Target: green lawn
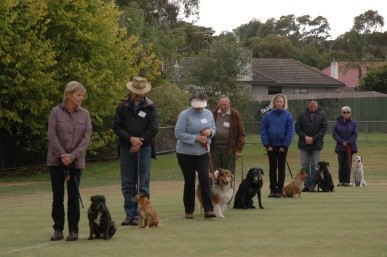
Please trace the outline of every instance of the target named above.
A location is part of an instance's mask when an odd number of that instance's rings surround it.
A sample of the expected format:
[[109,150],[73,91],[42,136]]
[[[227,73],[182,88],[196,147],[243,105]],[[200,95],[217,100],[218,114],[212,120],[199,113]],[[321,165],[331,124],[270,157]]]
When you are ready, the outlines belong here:
[[[187,220],[183,218],[182,190],[183,186],[182,176],[174,154],[158,156],[156,161],[152,161],[151,199],[160,216],[162,225],[160,228],[146,230],[135,227],[120,227],[111,241],[100,240],[88,241],[88,224],[86,212],[81,212],[80,231],[80,239],[76,242],[49,242],[52,233],[51,208],[51,198],[49,176],[44,167],[39,174],[20,177],[1,177],[0,188],[1,219],[0,256],[190,256],[358,256],[387,256],[387,215],[387,176],[385,167],[386,145],[378,143],[359,142],[359,153],[363,158],[367,187],[338,188],[332,193],[303,193],[301,198],[286,198],[278,199],[268,198],[268,161],[257,136],[249,136],[244,152],[243,163],[244,176],[249,167],[258,166],[264,168],[263,205],[266,209],[242,210],[229,209],[225,214],[226,218],[205,220],[197,209],[194,220]],[[87,210],[90,196],[96,194],[104,194],[113,219],[119,224],[124,217],[122,195],[120,190],[119,165],[117,160],[105,163],[89,163],[83,174],[80,191]],[[322,154],[322,160],[328,161],[335,184],[337,184],[337,161],[333,143],[328,139]],[[287,158],[294,175],[299,169],[299,155],[294,143]],[[241,178],[242,163],[238,161],[236,178],[238,184]],[[291,180],[288,170],[286,181]]]

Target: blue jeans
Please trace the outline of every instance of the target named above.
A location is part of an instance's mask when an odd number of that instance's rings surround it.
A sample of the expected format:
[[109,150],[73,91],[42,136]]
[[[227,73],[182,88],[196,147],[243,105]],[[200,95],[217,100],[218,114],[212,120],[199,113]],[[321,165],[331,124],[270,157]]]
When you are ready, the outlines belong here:
[[139,192],[143,193],[149,197],[150,186],[150,175],[151,153],[151,146],[140,148],[139,153],[131,153],[128,149],[121,147],[120,150],[120,157],[121,179],[121,187],[124,199],[124,209],[126,213],[126,217],[132,219],[138,215],[137,210],[137,203],[133,199],[135,195]]
[[318,163],[320,162],[320,158],[321,150],[308,150],[300,149],[300,153],[301,169],[308,171],[309,175],[307,179],[304,182],[304,187],[314,189],[316,185],[315,181],[316,179],[316,174],[318,170]]

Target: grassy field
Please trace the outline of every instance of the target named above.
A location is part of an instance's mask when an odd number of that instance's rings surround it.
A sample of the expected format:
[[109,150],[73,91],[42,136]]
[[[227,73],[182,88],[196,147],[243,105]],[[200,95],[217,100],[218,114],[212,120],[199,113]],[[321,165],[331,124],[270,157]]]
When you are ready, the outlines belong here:
[[[52,233],[51,206],[51,197],[49,176],[44,167],[40,173],[29,176],[0,178],[1,231],[0,238],[0,256],[190,256],[358,256],[387,256],[387,201],[386,144],[359,142],[359,154],[363,157],[367,187],[338,187],[334,193],[303,193],[301,198],[286,198],[278,199],[268,198],[268,161],[257,136],[248,138],[243,157],[243,171],[245,176],[249,167],[258,166],[264,168],[263,205],[266,209],[240,210],[229,209],[225,214],[226,218],[205,220],[197,209],[194,220],[183,219],[184,210],[182,201],[183,179],[174,154],[158,156],[156,161],[152,161],[151,199],[160,216],[162,227],[155,229],[140,229],[136,227],[119,227],[113,239],[108,241],[100,240],[88,241],[88,224],[86,212],[82,211],[80,225],[80,239],[76,242],[49,242]],[[105,163],[89,163],[83,174],[80,189],[85,208],[88,209],[90,196],[97,194],[104,194],[113,219],[119,224],[124,217],[123,206],[123,198],[120,190],[119,165],[117,160]],[[337,184],[337,159],[332,142],[328,139],[322,154],[322,160],[330,162],[330,168],[335,184]],[[299,167],[299,155],[294,143],[288,155],[288,161],[294,176]],[[238,185],[242,175],[242,162],[238,162],[236,178]],[[286,183],[292,180],[287,170]]]

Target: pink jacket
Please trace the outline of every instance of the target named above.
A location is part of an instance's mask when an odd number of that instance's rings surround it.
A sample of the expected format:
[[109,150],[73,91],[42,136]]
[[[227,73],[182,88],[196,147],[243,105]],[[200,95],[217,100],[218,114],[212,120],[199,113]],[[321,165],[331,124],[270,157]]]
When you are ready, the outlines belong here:
[[61,103],[53,108],[50,115],[48,125],[48,133],[49,147],[47,157],[47,166],[57,166],[61,164],[61,155],[66,154],[71,154],[74,168],[79,169],[85,169],[85,159],[86,149],[89,143],[92,130],[91,120],[89,113],[86,109],[79,107],[72,113],[68,111],[63,103]]

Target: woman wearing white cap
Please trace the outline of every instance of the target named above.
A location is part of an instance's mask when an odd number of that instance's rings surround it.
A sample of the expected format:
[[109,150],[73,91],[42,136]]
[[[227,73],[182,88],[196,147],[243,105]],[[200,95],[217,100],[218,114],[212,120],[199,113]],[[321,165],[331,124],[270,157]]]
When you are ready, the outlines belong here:
[[178,161],[184,177],[184,190],[183,199],[185,210],[185,217],[192,220],[195,207],[195,187],[196,171],[198,175],[201,191],[205,219],[215,217],[211,197],[211,185],[209,175],[210,164],[209,151],[209,146],[211,142],[211,138],[215,135],[216,130],[213,115],[211,111],[205,108],[207,105],[207,97],[205,93],[198,91],[194,95],[190,100],[190,107],[182,111],[179,115],[175,128],[175,136],[178,139],[176,149]]

